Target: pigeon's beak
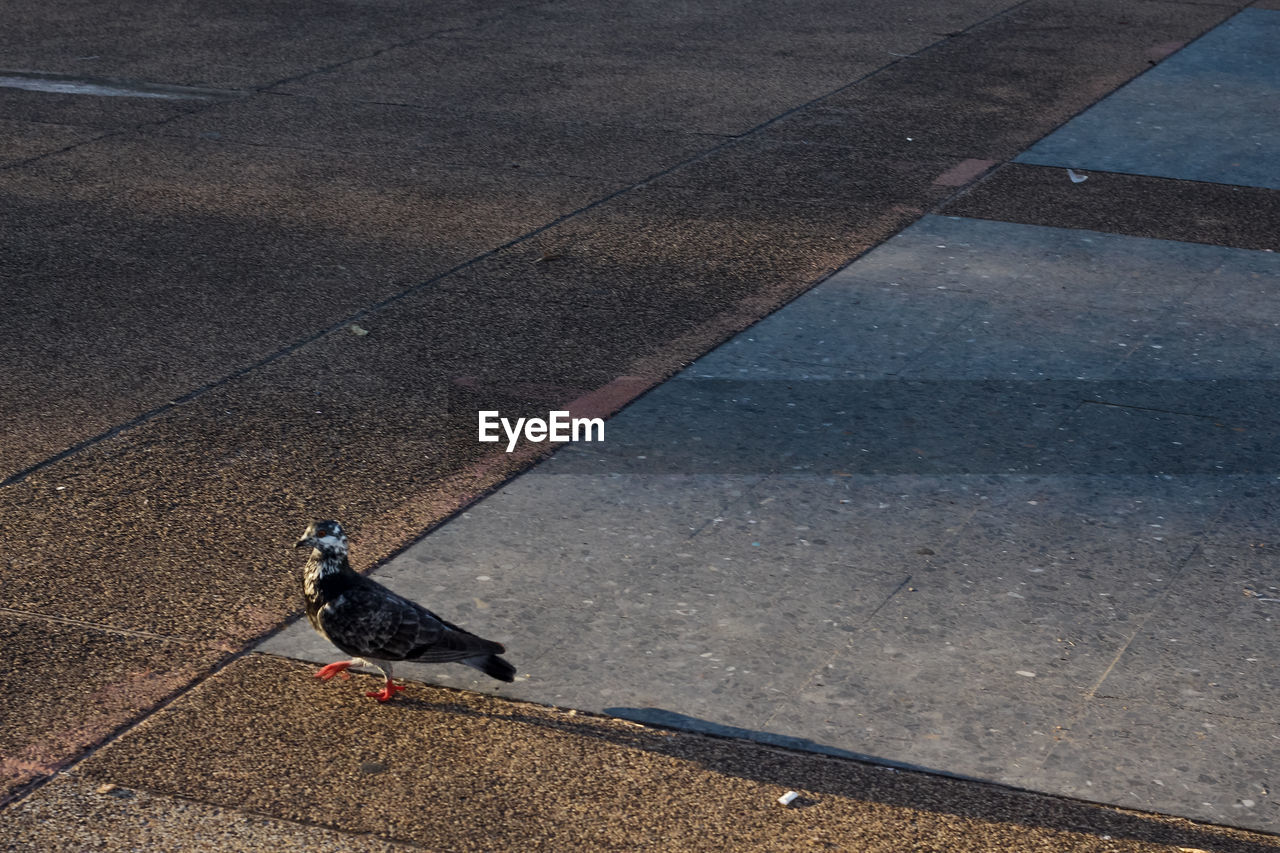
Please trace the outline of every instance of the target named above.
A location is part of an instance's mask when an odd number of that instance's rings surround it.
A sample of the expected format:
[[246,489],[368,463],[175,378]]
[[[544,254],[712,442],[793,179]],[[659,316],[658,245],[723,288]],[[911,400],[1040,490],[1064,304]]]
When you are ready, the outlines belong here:
[[301,538],[295,543],[294,548],[300,548],[309,545],[313,544],[313,540],[309,537],[303,536],[305,537]]

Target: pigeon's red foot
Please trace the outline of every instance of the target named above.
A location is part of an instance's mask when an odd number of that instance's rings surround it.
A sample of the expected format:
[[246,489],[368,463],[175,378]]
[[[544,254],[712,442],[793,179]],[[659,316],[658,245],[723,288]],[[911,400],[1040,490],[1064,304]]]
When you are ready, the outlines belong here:
[[381,703],[389,701],[396,693],[404,690],[405,688],[394,683],[389,680],[385,684],[382,691],[368,692],[366,695],[375,699]]
[[344,679],[350,679],[350,674],[346,671],[352,664],[351,660],[332,663],[323,667],[314,674],[314,677],[327,681],[331,679],[336,675],[340,675]]

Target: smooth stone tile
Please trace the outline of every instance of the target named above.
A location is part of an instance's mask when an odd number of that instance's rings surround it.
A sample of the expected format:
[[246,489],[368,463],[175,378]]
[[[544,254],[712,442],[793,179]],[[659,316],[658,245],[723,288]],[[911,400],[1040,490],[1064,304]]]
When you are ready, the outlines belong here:
[[1143,335],[1116,374],[1121,376],[1162,380],[1260,380],[1260,385],[1265,385],[1277,376],[1277,361],[1275,354],[1280,346],[1280,321],[1257,322],[1237,309],[1234,316],[1208,315],[1192,310],[1174,309],[1158,319],[1146,319],[1134,325]]
[[902,372],[975,311],[972,303],[950,293],[922,294],[888,284],[846,280],[837,276],[817,286],[813,298],[796,300],[710,352],[673,378],[679,381],[711,379],[788,380],[884,379]]
[[1021,163],[1062,166],[1280,189],[1280,128],[1275,107],[1280,94],[1280,68],[1275,61],[1274,46],[1280,39],[1280,11],[1246,9],[1088,110],[1016,158]]
[[[1063,471],[1059,424],[1078,403],[1070,388],[1043,382],[927,380],[826,380],[787,381],[695,380],[662,385],[627,410],[626,417],[612,420],[608,440],[574,458],[588,470],[643,473],[692,473],[929,474],[1008,473],[1032,470]],[[609,463],[590,463],[592,457],[608,457]]]
[[1195,376],[1266,376],[1273,368],[1275,327],[1257,318],[1241,323],[1237,307],[1242,299],[1266,304],[1277,256],[1265,253],[1023,225],[928,217],[816,287],[811,298],[797,300],[699,360],[677,378],[814,379],[905,377],[918,378],[1099,379],[1111,377],[1153,378]]
[[1045,539],[1060,543],[1088,544],[1101,549],[1117,541],[1130,548],[1135,542],[1198,541],[1220,515],[1227,499],[1218,485],[1229,478],[1211,475],[1094,475],[998,477],[999,488],[992,487],[992,510],[974,514],[967,522],[965,538],[1021,551],[1034,560],[1047,554]]
[[1131,348],[1141,345],[1144,329],[1137,321],[1113,311],[1076,303],[1055,303],[1038,300],[992,299],[965,294],[959,298],[968,310],[958,324],[932,339],[931,346],[905,366],[898,375],[903,379],[940,381],[955,380],[1004,380],[1007,384],[1031,391],[1039,381],[1058,380],[1053,386],[1043,385],[1044,393],[1066,392],[1115,374]]
[[[869,630],[861,634],[842,655],[832,660],[810,685],[789,700],[763,727],[886,761],[956,775],[1006,782],[1028,767],[1034,767],[1050,752],[1057,727],[1068,719],[1079,701],[1071,687],[1045,685],[1048,668],[1029,654],[1016,661],[975,661],[975,648],[936,637],[914,635],[910,621],[904,618],[897,634],[888,636]],[[994,632],[969,638],[977,645],[1008,643],[1015,637]],[[1016,674],[1035,665],[1035,679]]]
[[811,561],[833,568],[840,565],[849,573],[865,572],[885,565],[895,576],[927,565],[929,555],[950,547],[971,519],[992,505],[1002,505],[1006,501],[1007,479],[990,476],[855,475],[847,473],[825,476],[790,473],[769,476],[755,485],[743,499],[725,507],[699,535],[698,543],[713,543],[716,549],[765,567],[777,567],[782,570]]
[[1254,253],[1243,250],[1071,229],[932,215],[926,216],[838,274],[836,278],[893,283],[912,290],[947,289],[1012,300],[1085,305],[1102,310],[1149,311],[1153,303],[1163,307],[1182,303],[1199,290],[1229,260],[1252,257]]
[[[1244,413],[1230,419],[1194,397],[1200,383],[1188,383],[1189,396],[1173,403],[1186,408],[1175,410],[1114,403],[1107,405],[1083,405],[1062,422],[1058,448],[1074,469],[1104,474],[1255,474],[1280,473],[1280,457],[1276,440],[1280,433],[1280,424],[1270,417],[1261,418]],[[1113,401],[1124,399],[1124,389],[1108,395]],[[1207,415],[1193,414],[1199,401]],[[1271,390],[1265,384],[1260,391]]]
[[1208,545],[1190,557],[1174,578],[1170,589],[1098,688],[1099,697],[1123,701],[1166,705],[1233,720],[1247,720],[1263,725],[1275,725],[1280,707],[1280,687],[1270,677],[1272,666],[1271,638],[1280,622],[1280,550],[1265,548],[1230,548]]
[[1245,475],[1215,478],[1222,503],[1222,509],[1206,533],[1205,542],[1232,548],[1280,548],[1280,535],[1273,520],[1280,511],[1280,475]]
[[1032,772],[1013,780],[1014,784],[1058,791],[1064,795],[1137,809],[1185,816],[1191,819],[1274,832],[1280,829],[1280,810],[1272,793],[1272,775],[1280,742],[1274,723],[1262,725],[1249,721],[1225,719],[1196,710],[1164,704],[1111,700],[1092,703],[1085,714],[1061,732],[1052,754]]
[[1247,318],[1251,323],[1272,324],[1280,323],[1280,306],[1275,297],[1280,290],[1280,254],[1275,251],[1237,251],[1225,256],[1221,265],[1208,283],[1191,294],[1187,302],[1188,308],[1204,315],[1238,319]]

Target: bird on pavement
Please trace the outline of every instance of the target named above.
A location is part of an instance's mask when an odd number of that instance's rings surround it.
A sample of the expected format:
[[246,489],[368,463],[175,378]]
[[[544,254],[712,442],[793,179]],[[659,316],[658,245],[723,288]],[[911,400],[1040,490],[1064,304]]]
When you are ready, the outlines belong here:
[[339,674],[348,679],[347,668],[367,664],[381,671],[386,679],[383,690],[366,694],[384,703],[404,688],[392,682],[392,661],[438,662],[461,662],[503,682],[514,681],[515,667],[498,655],[505,652],[503,645],[482,638],[444,620],[418,604],[355,572],[348,563],[348,540],[339,522],[327,520],[310,523],[294,546],[313,548],[304,570],[304,589],[307,617],[315,630],[353,659],[328,664],[314,674],[325,682]]

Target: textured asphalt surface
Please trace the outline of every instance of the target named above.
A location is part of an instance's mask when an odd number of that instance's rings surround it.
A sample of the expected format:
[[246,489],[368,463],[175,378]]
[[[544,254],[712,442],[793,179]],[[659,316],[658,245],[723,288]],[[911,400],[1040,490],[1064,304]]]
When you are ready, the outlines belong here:
[[[1280,226],[1275,190],[1134,174],[1070,185],[1057,167],[1012,161],[1067,120],[1247,6],[1275,10],[1277,3],[1029,2],[661,4],[606,8],[587,2],[468,4],[120,4],[106,18],[96,4],[14,4],[0,33],[0,303],[7,321],[0,400],[0,632],[3,636],[0,839],[12,849],[281,849],[531,849],[1276,849],[1275,837],[524,704],[411,684],[402,704],[379,708],[355,690],[318,690],[303,666],[245,651],[299,613],[297,562],[288,545],[308,519],[340,516],[355,531],[357,569],[378,565],[538,458],[545,444],[511,454],[474,440],[477,409],[608,414],[929,212],[1267,250]],[[798,809],[774,802],[788,788],[802,792]]]

